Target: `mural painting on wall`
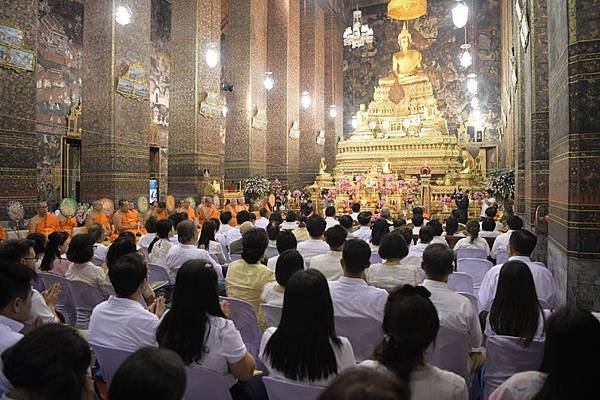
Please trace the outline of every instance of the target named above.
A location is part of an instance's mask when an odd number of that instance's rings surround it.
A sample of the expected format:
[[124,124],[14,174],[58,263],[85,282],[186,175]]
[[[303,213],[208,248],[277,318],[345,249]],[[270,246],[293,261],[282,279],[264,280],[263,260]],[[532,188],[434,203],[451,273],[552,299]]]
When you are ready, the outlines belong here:
[[[429,3],[427,14],[417,20],[408,22],[415,48],[422,52],[421,69],[431,81],[439,109],[448,122],[448,129],[451,134],[457,135],[462,122],[468,119],[470,108],[469,104],[470,98],[466,89],[466,75],[472,71],[460,66],[458,57],[460,50],[460,45],[464,43],[464,30],[455,28],[452,22],[450,10],[455,1],[443,0]],[[397,37],[402,28],[402,22],[387,18],[387,4],[363,8],[363,19],[374,29],[375,39],[372,47],[352,50],[346,47],[344,51],[344,108],[349,115],[357,112],[360,103],[368,104],[372,100],[374,87],[378,85],[378,79],[391,75],[392,56],[398,51]],[[476,39],[478,59],[476,63],[479,83],[479,96],[482,115],[486,127],[484,141],[489,142],[498,141],[498,128],[500,121],[500,15],[499,2],[495,0],[482,0],[478,5]],[[344,125],[345,135],[352,131],[349,118]]]
[[161,147],[167,147],[168,143],[169,111],[170,81],[170,48],[171,20],[171,6],[166,0],[152,0],[151,44],[152,43],[150,54],[150,104],[152,111],[153,122],[158,126],[158,141]]

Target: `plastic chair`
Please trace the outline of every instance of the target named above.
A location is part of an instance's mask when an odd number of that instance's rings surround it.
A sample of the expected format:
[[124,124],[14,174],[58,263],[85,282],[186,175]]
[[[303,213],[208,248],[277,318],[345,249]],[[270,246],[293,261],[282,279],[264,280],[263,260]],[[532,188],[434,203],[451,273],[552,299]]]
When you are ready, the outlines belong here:
[[498,265],[506,263],[510,257],[508,253],[505,249],[500,249],[497,251],[496,260],[496,264]]
[[459,260],[463,258],[474,258],[487,260],[487,255],[485,251],[480,249],[470,248],[459,248],[456,252],[457,260]]
[[382,258],[380,257],[378,253],[372,253],[370,259],[370,263],[371,265],[375,264],[379,264],[383,262]]
[[186,366],[186,373],[187,378],[186,389],[184,399],[189,400],[232,400],[231,396],[223,375],[205,368],[197,366]]
[[236,327],[240,332],[243,341],[250,353],[258,360],[259,349],[262,336],[255,310],[251,304],[239,299],[228,297],[222,297],[221,300],[226,300],[230,305],[230,313],[229,317],[234,323]]
[[72,297],[76,312],[76,318],[75,327],[79,329],[88,329],[89,322],[92,311],[95,307],[97,305],[105,300],[105,297],[102,291],[95,287],[79,281],[68,281]]
[[440,326],[437,336],[435,340],[425,353],[425,358],[427,362],[439,368],[453,372],[463,377],[468,382],[470,382],[469,361],[469,355],[470,349],[468,345],[467,337],[466,333],[463,333]]
[[449,275],[448,282],[449,289],[455,292],[464,292],[473,294],[473,278],[469,275],[465,273],[461,272],[454,272]]
[[371,357],[375,349],[382,341],[384,336],[381,324],[375,319],[363,317],[348,317],[334,316],[335,329],[337,335],[346,337],[351,342],[354,353],[354,357],[357,362],[360,362]]
[[155,264],[147,264],[148,276],[148,282],[151,283],[159,281],[164,281],[171,282],[168,271],[163,267],[159,265]]
[[98,266],[102,266],[104,262],[104,261],[96,257],[94,257],[90,260],[94,265]]
[[231,262],[238,260],[242,259],[241,258],[241,254],[230,254],[230,258]]
[[487,338],[486,345],[487,352],[484,385],[484,394],[486,399],[499,386],[514,374],[520,372],[531,370],[537,370],[541,363],[544,351],[544,342],[540,341],[532,341],[528,347],[524,347],[522,339],[508,336],[495,335]]
[[269,400],[317,400],[324,388],[316,386],[312,386],[305,384],[268,377],[263,377],[263,381],[268,395]]
[[281,306],[266,304],[261,304],[260,307],[262,311],[266,321],[268,327],[278,327],[279,323],[281,319],[282,312],[282,308]]
[[478,310],[478,300],[476,296],[471,293],[465,292],[459,292],[461,291],[457,292],[457,293],[467,298],[471,302],[474,309],[476,313],[480,312]]
[[494,265],[489,261],[484,259],[474,258],[463,258],[457,260],[457,272],[461,272],[465,273],[469,275],[473,278],[473,294],[477,297],[483,279],[485,275]]
[[61,284],[61,293],[55,306],[56,310],[63,315],[67,324],[74,325],[76,321],[76,313],[75,304],[71,292],[69,282],[67,279],[61,276],[44,272],[40,272],[38,275],[43,283],[43,284],[46,289],[51,287],[55,283]]
[[279,255],[277,248],[273,247],[267,247],[267,249],[265,251],[265,256],[269,259],[278,255]]
[[121,365],[132,353],[98,345],[90,344],[102,369],[106,383],[109,385],[112,378]]

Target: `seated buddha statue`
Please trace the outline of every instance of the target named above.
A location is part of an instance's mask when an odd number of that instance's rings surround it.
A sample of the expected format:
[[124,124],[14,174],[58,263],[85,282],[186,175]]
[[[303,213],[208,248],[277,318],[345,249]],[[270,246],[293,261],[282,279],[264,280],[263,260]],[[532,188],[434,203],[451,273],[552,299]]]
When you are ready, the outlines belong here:
[[417,50],[411,49],[409,48],[412,43],[412,37],[407,28],[407,27],[405,22],[402,30],[398,37],[398,42],[401,50],[393,55],[393,71],[399,78],[414,74],[416,70],[420,65],[422,58],[421,53]]

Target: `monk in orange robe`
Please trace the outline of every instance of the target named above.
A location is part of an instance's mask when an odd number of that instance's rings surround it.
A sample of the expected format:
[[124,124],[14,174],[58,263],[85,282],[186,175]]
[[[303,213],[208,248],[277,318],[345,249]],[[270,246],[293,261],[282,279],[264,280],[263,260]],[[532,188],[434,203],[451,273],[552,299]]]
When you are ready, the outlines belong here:
[[199,222],[197,224],[202,225],[206,222],[212,218],[216,218],[218,219],[220,215],[219,212],[213,203],[213,199],[209,197],[205,197],[203,203],[198,207],[196,211],[198,216]]
[[229,199],[231,200],[227,200],[227,204],[224,207],[222,211],[225,212],[230,212],[232,216],[231,220],[229,221],[229,225],[233,227],[235,227],[237,224],[236,216],[235,207],[237,204],[237,199]]
[[109,237],[111,232],[110,222],[107,216],[104,212],[102,202],[98,201],[94,201],[92,210],[86,215],[85,225],[89,230],[92,224],[99,224],[103,226],[104,230],[106,236]]
[[60,214],[58,217],[59,231],[67,233],[71,236],[73,229],[77,227],[77,221],[75,217],[68,218]]
[[5,230],[3,228],[1,224],[0,226],[0,241],[8,240],[7,239],[7,234]]
[[163,220],[168,218],[168,214],[166,208],[166,203],[164,202],[159,202],[157,206],[152,212],[151,216],[154,216],[157,220],[158,221]]
[[53,214],[48,212],[48,207],[46,202],[38,202],[37,209],[38,213],[30,219],[28,227],[29,233],[38,233],[42,234],[46,236],[56,231],[60,230],[57,217]]
[[119,200],[119,210],[114,213],[113,218],[113,223],[115,227],[115,235],[119,236],[118,235],[124,231],[128,231],[136,235],[141,234],[146,232],[141,226],[141,222],[140,217],[137,211],[131,208],[131,202],[124,200]]
[[182,200],[181,212],[184,212],[188,214],[188,219],[192,221],[196,221],[197,223],[196,216],[194,209],[191,206],[190,201],[186,199]]

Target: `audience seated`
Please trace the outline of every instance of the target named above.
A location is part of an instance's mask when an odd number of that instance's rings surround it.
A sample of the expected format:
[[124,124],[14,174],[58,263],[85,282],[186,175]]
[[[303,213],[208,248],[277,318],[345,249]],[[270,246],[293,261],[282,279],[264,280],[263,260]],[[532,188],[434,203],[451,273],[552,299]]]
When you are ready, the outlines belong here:
[[[285,288],[290,277],[297,271],[304,269],[304,261],[300,253],[294,249],[290,249],[281,253],[277,260],[275,271],[275,277],[276,281],[269,282],[264,285],[263,291],[261,297],[263,303],[280,306],[282,306],[284,298]],[[284,232],[288,234],[290,232]]]
[[436,338],[439,328],[439,320],[435,307],[429,299],[430,294],[428,290],[422,287],[413,287],[409,285],[393,289],[385,306],[385,316],[383,320],[383,327],[386,337],[376,351],[372,360],[363,361],[360,365],[383,372],[393,374],[403,383],[410,387],[411,399],[416,400],[424,399],[431,400],[468,400],[467,386],[463,378],[451,372],[442,370],[427,363],[424,359],[424,352]]
[[408,386],[400,381],[390,374],[381,373],[371,369],[359,367],[354,367],[346,370],[339,374],[336,378],[320,396],[318,400],[409,400],[410,396]]
[[285,220],[281,225],[280,228],[283,230],[293,230],[297,228],[298,228],[298,224],[297,217],[295,212],[291,210],[287,212]]
[[326,226],[325,220],[321,216],[316,215],[309,217],[306,224],[306,228],[310,236],[310,239],[298,243],[297,249],[303,257],[307,266],[309,266],[313,257],[318,255],[327,253],[329,251],[329,247],[324,240],[324,234]]
[[255,222],[254,226],[257,228],[261,229],[266,230],[267,226],[269,223],[268,215],[268,211],[266,208],[262,207],[259,211],[259,217]]
[[498,335],[522,338],[526,347],[533,340],[544,340],[544,327],[546,317],[550,314],[550,310],[543,310],[538,300],[532,274],[526,264],[520,261],[508,261],[501,268],[498,279],[496,295],[493,300],[485,329],[486,336]]
[[[588,399],[597,398],[598,394],[597,384],[600,380],[600,370],[597,366],[597,361],[600,354],[600,345],[598,341],[600,334],[600,322],[588,312],[579,309],[563,307],[552,314],[548,319],[546,326],[546,338],[544,346],[544,356],[539,371],[528,371],[515,374],[495,390],[490,396],[489,400],[512,400],[551,399],[555,400]],[[583,346],[582,351],[577,351],[577,346]]]
[[445,237],[446,236],[453,236],[462,237],[466,236],[462,233],[458,232],[459,224],[458,220],[455,216],[450,216],[445,222],[445,230],[442,234],[441,236]]
[[467,224],[467,231],[468,237],[461,239],[455,244],[454,249],[455,254],[459,249],[476,249],[483,250],[489,257],[490,251],[488,242],[484,238],[479,237],[480,227],[478,220],[470,220]]
[[148,263],[154,264],[166,267],[166,257],[169,251],[174,245],[170,240],[169,237],[173,229],[173,221],[168,219],[159,220],[156,226],[157,232],[156,236],[148,247]]
[[219,229],[218,232],[219,233],[223,235],[227,238],[228,232],[233,228],[230,224],[231,219],[232,221],[232,213],[228,211],[224,211],[220,213],[219,219],[221,224]]
[[[346,240],[350,239],[355,238],[353,231],[352,233],[353,225],[353,221],[351,216],[349,215],[341,215],[338,220],[341,226],[346,230],[347,234]],[[369,235],[370,233],[370,228],[369,230]]]
[[339,221],[335,219],[336,214],[336,210],[334,206],[330,206],[326,207],[325,212],[326,230],[331,228],[334,226],[339,224]]
[[396,218],[395,220],[394,218],[392,229],[395,231],[405,226],[406,226],[406,220],[405,220],[402,218]]
[[0,353],[13,345],[23,336],[21,332],[25,323],[30,316],[32,309],[32,291],[31,282],[35,277],[35,270],[21,266],[23,265],[13,262],[2,262],[0,265]]
[[318,255],[313,257],[310,263],[310,267],[319,270],[325,276],[327,280],[336,280],[343,276],[343,272],[341,264],[343,246],[346,240],[347,233],[345,229],[340,226],[335,226],[325,231],[325,240],[329,246],[329,250],[327,253]]
[[268,370],[270,377],[292,380],[319,386],[324,386],[335,378],[338,373],[347,368],[354,366],[354,355],[351,344],[346,338],[337,336],[335,332],[332,303],[327,282],[323,274],[316,270],[311,269],[295,272],[287,283],[281,319],[279,326],[268,328],[263,335],[260,347],[260,356]]
[[515,231],[523,228],[523,222],[521,218],[515,215],[514,215],[507,218],[508,231],[497,236],[491,249],[490,256],[492,259],[496,259],[497,257],[498,250],[502,249],[503,250],[508,251],[508,245],[511,234]]
[[106,254],[108,250],[107,246],[102,243],[106,240],[106,232],[104,228],[101,224],[93,223],[88,228],[88,234],[94,243],[93,244],[94,253],[93,258],[101,264],[106,261]]
[[384,236],[390,232],[390,226],[387,221],[388,220],[380,219],[373,223],[371,231],[371,238],[369,242],[370,247],[373,254],[378,252],[379,246],[381,241]]
[[[425,225],[433,229],[433,234],[434,234],[433,238],[430,243],[431,244],[441,244],[447,246],[448,246],[448,244],[446,240],[442,237],[443,233],[443,228],[441,224],[438,220],[431,220]],[[419,243],[418,241],[417,244]]]
[[[413,221],[415,215],[419,215],[423,216],[423,220],[422,224],[423,226],[427,224],[430,221],[424,217],[424,210],[422,207],[418,206],[412,208],[413,219],[409,219],[407,222],[407,224],[411,224],[414,226],[415,226]],[[420,217],[417,218],[420,220]]]
[[260,309],[261,295],[265,284],[275,280],[275,273],[260,263],[268,244],[268,239],[265,231],[261,229],[253,229],[247,231],[243,238],[243,247],[242,258],[231,263],[229,266],[225,282],[227,295],[250,303],[255,308],[260,325],[264,327],[265,323],[264,317]]
[[283,222],[283,219],[280,212],[278,211],[273,211],[269,217],[269,222],[277,222],[280,226]]
[[229,259],[228,241],[226,237],[226,236],[221,233],[220,232],[221,222],[219,218],[211,218],[210,221],[212,221],[215,226],[215,241],[219,243],[220,244],[226,259]]
[[5,376],[12,383],[12,388],[5,399],[10,400],[90,400],[95,399],[94,388],[88,372],[91,361],[91,354],[89,346],[76,330],[57,324],[49,324],[34,330],[26,335],[12,347],[2,354],[2,363]]
[[269,222],[269,223],[266,228],[267,235],[269,240],[269,244],[268,247],[276,248],[276,241],[279,234],[281,232],[280,225],[278,222]]
[[36,271],[39,270],[44,253],[47,242],[47,238],[45,235],[38,233],[31,233],[25,238],[33,242],[33,248],[35,255],[35,267]]
[[62,232],[54,232],[49,235],[44,254],[39,269],[44,272],[50,272],[57,275],[64,276],[70,264],[65,255],[68,248],[67,240],[70,236],[66,233]]
[[146,233],[141,236],[139,241],[137,244],[143,249],[147,250],[150,244],[156,236],[156,232],[157,230],[156,226],[158,221],[155,217],[151,216],[145,220],[145,225]]
[[391,214],[391,210],[387,207],[383,207],[380,212],[379,215],[379,219],[384,220],[389,224],[387,225],[393,225],[392,217]]
[[410,247],[409,254],[412,257],[417,258],[421,258],[424,251],[427,247],[431,244],[434,237],[434,231],[432,227],[428,226],[423,226],[425,227],[420,228],[418,235],[419,239],[418,243]]
[[422,214],[414,214],[411,220],[407,221],[408,224],[412,224],[413,228],[413,235],[418,235],[420,231],[420,230],[424,225],[424,218]]
[[[555,306],[555,294],[554,279],[552,273],[544,264],[537,262],[533,262],[530,257],[534,250],[537,243],[537,237],[527,230],[517,230],[511,234],[508,247],[508,251],[510,256],[509,261],[521,261],[528,266],[533,276],[538,299],[543,300],[549,309]],[[483,278],[479,292],[479,300],[480,310],[489,310],[496,293],[497,284],[502,265],[496,265],[489,270]]]
[[175,234],[172,236],[170,236],[170,241],[175,244],[179,244],[177,232],[177,227],[179,224],[181,222],[188,219],[188,217],[187,213],[180,213],[176,212],[168,216],[168,218],[172,221]]
[[[496,237],[500,235],[502,231],[496,230],[496,221],[492,218],[485,218],[480,224],[481,231],[478,236],[483,238],[490,237]],[[495,208],[488,208],[485,212],[495,212]]]
[[310,239],[310,237],[309,233],[307,229],[307,225],[308,217],[304,215],[299,216],[299,221],[298,228],[294,229],[292,232],[296,238],[298,242],[305,241]]
[[372,234],[371,228],[369,226],[372,216],[371,212],[362,212],[358,214],[357,220],[360,226],[357,230],[353,232],[353,236],[358,239],[364,240],[366,242],[370,242]]
[[121,257],[109,268],[108,275],[115,292],[114,296],[110,296],[108,300],[101,303],[94,308],[90,317],[88,342],[92,344],[132,353],[142,346],[157,346],[155,331],[164,312],[164,298],[160,297],[147,309],[138,302],[147,283],[147,270],[141,255],[133,253]]
[[365,317],[374,319],[380,322],[383,321],[383,311],[388,295],[385,290],[369,286],[366,281],[365,270],[369,267],[371,252],[367,243],[359,239],[353,239],[348,241],[344,245],[342,255],[342,264],[344,275],[336,281],[330,281],[329,283],[334,310],[336,316],[359,317]]
[[354,221],[358,221],[358,216],[360,212],[361,207],[360,203],[353,203],[351,207],[352,212],[350,215],[353,220]]
[[102,267],[94,265],[91,261],[94,255],[93,242],[92,238],[87,234],[81,234],[73,237],[69,245],[67,252],[67,259],[72,262],[65,274],[65,279],[76,281],[80,281],[104,291],[104,285],[106,281],[106,274]]
[[109,389],[109,400],[129,400],[133,399],[156,400],[180,400],[184,398],[186,387],[186,375],[184,365],[181,359],[175,352],[165,349],[150,347],[143,347],[129,357],[125,361],[118,369],[112,379]]
[[173,292],[172,306],[165,314],[156,331],[156,338],[160,347],[175,351],[187,366],[200,366],[224,375],[230,387],[235,384],[237,379],[245,381],[251,378],[255,367],[254,359],[245,347],[240,334],[231,320],[227,319],[230,307],[225,301],[219,302],[217,276],[211,265],[199,260],[189,260],[184,263],[177,273],[177,277]]
[[240,238],[234,241],[229,243],[229,250],[230,254],[241,254],[243,250],[243,236],[250,230],[255,228],[250,221],[244,221],[236,230],[232,230],[232,232],[239,232]]
[[390,291],[395,287],[399,285],[409,284],[414,286],[420,283],[420,280],[417,266],[404,263],[403,260],[408,254],[408,248],[404,239],[400,234],[396,232],[385,234],[382,239],[378,252],[383,262],[371,265],[366,271],[366,280],[369,285],[384,289]]
[[488,221],[488,227],[491,227],[493,222],[494,230],[499,232],[502,233],[504,229],[504,225],[500,222],[496,220],[497,210],[498,209],[494,206],[495,207],[488,207],[485,212],[485,218],[482,218],[482,220],[480,224],[482,230],[484,230],[483,227],[483,222]]
[[216,241],[215,234],[217,228],[214,222],[209,220],[203,223],[200,235],[198,242],[198,248],[206,251],[210,254],[212,254],[216,256],[219,263],[223,265],[226,261],[225,253],[220,243]]

